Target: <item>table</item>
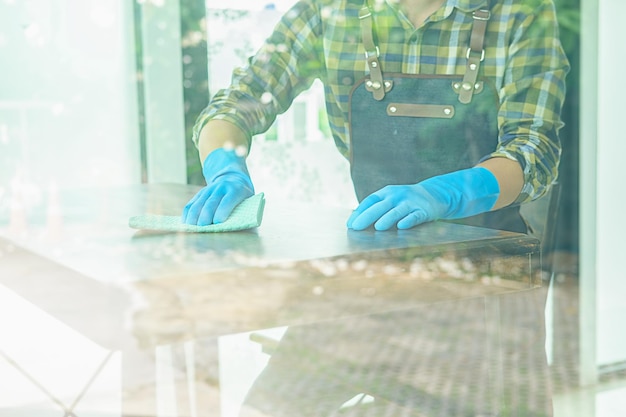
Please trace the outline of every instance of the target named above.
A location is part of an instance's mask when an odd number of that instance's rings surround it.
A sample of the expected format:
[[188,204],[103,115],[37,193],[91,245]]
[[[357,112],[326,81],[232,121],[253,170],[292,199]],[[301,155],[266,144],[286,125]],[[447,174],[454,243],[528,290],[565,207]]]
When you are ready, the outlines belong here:
[[[378,415],[393,409],[408,415],[428,415],[418,408],[489,413],[507,407],[544,407],[550,400],[543,382],[546,361],[542,353],[543,287],[533,262],[539,254],[539,241],[525,235],[440,222],[405,231],[350,231],[344,226],[350,210],[293,203],[276,205],[268,197],[263,223],[258,229],[226,234],[161,234],[129,229],[126,220],[137,213],[176,214],[198,187],[162,184],[67,192],[50,195],[30,211],[7,212],[0,219],[0,300],[4,340],[0,338],[0,386],[12,387],[12,398],[0,398],[0,415],[69,415],[216,416],[237,415],[248,392],[243,411],[256,415],[327,415],[340,407],[343,414]],[[529,392],[511,394],[505,383],[514,379]],[[41,359],[56,351],[58,366]],[[6,316],[28,317],[23,324]],[[461,372],[464,362],[476,368]],[[80,374],[68,382],[62,375]]]

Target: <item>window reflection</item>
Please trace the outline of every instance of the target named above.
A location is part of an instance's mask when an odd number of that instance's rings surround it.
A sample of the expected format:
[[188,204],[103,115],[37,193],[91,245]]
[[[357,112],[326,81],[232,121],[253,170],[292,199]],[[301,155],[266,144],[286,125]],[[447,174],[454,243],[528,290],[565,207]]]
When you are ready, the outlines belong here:
[[[137,1],[0,0],[0,59],[4,76],[0,78],[0,330],[0,414],[13,415],[15,408],[37,417],[59,410],[116,415],[167,415],[187,412],[213,416],[222,401],[222,416],[239,414],[241,406],[275,415],[312,404],[348,414],[391,406],[403,407],[416,398],[425,407],[455,407],[488,415],[496,410],[481,390],[488,385],[520,410],[540,416],[546,401],[546,372],[554,386],[555,416],[606,417],[623,406],[623,364],[608,363],[598,387],[577,391],[579,341],[578,201],[579,1],[556,0],[564,45],[573,66],[568,83],[560,183],[563,199],[558,211],[557,250],[548,260],[556,267],[548,312],[549,369],[541,357],[541,306],[520,296],[499,304],[501,346],[488,345],[495,336],[487,322],[484,300],[427,308],[410,308],[416,296],[405,285],[412,281],[442,284],[440,295],[478,295],[462,284],[471,284],[482,291],[501,285],[515,293],[520,287],[504,285],[506,273],[519,274],[529,267],[527,257],[512,263],[475,263],[467,258],[453,259],[443,256],[427,261],[400,263],[385,259],[378,264],[371,259],[318,259],[296,269],[292,263],[269,269],[266,258],[278,259],[287,252],[266,246],[267,234],[201,237],[137,235],[127,229],[126,219],[145,204],[144,195],[134,191],[158,168],[184,170],[181,181],[200,186],[203,180],[190,129],[210,94],[229,83],[232,68],[245,63],[292,1]],[[273,209],[296,202],[349,209],[356,205],[347,163],[338,153],[330,136],[321,83],[314,83],[267,132],[256,137],[248,164],[258,189],[265,192]],[[32,282],[32,292],[61,288],[85,294],[49,272],[60,265],[85,276],[85,280],[128,291],[132,296],[125,329],[141,352],[135,357],[98,344],[14,291],[21,282]],[[229,328],[225,336],[210,335],[208,322],[230,314],[241,320],[238,300],[255,295],[257,304],[245,298],[243,304],[282,315],[299,304],[309,306],[307,319],[279,329],[256,314],[247,325],[257,330]],[[345,236],[344,223],[337,223],[340,238],[295,249],[291,253],[325,256],[347,238],[352,249],[366,250],[371,242],[361,236]],[[215,267],[247,270],[226,305],[215,281],[229,276],[210,272]],[[171,199],[145,198],[148,208],[177,214],[184,196],[166,187],[152,190]],[[177,58],[158,53],[167,40],[159,36],[180,26]],[[386,290],[399,296],[386,307],[406,311],[364,314]],[[349,299],[359,316],[319,322]],[[285,283],[301,274],[310,279],[298,298]],[[334,387],[329,380],[348,390],[317,391],[315,400],[306,396],[311,386]],[[149,78],[164,67],[181,72],[175,77]],[[149,167],[150,152],[156,148],[167,158]],[[506,363],[494,364],[493,351],[504,348]],[[32,272],[35,262],[21,251],[51,263]],[[524,277],[523,284],[549,278],[548,270],[542,275]],[[604,317],[619,316],[621,306],[616,301]],[[75,307],[71,299],[54,307],[66,312]],[[301,393],[296,398],[276,397],[283,390]],[[360,284],[345,287],[347,270]],[[78,310],[75,316],[88,318],[93,309]],[[152,7],[164,12],[157,18],[145,11]],[[173,132],[153,140],[152,132],[161,133],[171,128]],[[99,188],[130,187],[108,194]],[[306,220],[318,221],[319,213],[308,212]],[[374,344],[364,329],[379,336]],[[161,105],[161,117],[149,113]],[[503,314],[507,306],[520,311]]]
[[[356,201],[349,177],[349,167],[346,160],[340,156],[334,147],[327,123],[322,84],[318,80],[311,88],[300,95],[286,113],[280,116],[268,131],[255,137],[248,163],[256,188],[263,191],[276,201],[301,201],[320,204],[353,207]],[[255,53],[283,14],[293,2],[278,2],[251,4],[244,2],[231,2],[227,5],[216,2],[207,2],[207,38],[209,77],[209,90],[212,94],[229,85],[233,69],[245,65],[249,56]],[[197,151],[193,148],[193,166],[197,166]]]

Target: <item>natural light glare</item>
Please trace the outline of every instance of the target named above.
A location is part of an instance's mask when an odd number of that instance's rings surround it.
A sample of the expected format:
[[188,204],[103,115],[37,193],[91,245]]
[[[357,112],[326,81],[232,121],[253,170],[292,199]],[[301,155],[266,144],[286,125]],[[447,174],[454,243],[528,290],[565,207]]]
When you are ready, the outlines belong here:
[[271,343],[277,343],[281,340],[288,328],[283,326],[255,331],[224,336],[219,338],[218,342],[220,369],[220,381],[222,417],[237,417],[246,394],[252,385],[255,379],[267,364],[270,356],[263,352],[263,347],[259,340]]
[[283,11],[294,5],[294,1],[290,0],[259,0],[233,0],[226,3],[221,1],[207,0],[206,3],[207,7],[213,8],[224,9],[258,10],[269,9],[277,9]]
[[[97,383],[91,385],[90,397],[95,399],[99,396],[104,396],[108,399],[118,397],[121,390],[121,375],[120,360],[113,352],[97,344],[0,284],[0,357],[0,370],[8,370],[0,373],[0,384],[2,391],[0,398],[0,410],[12,407],[33,405],[33,400],[51,405],[58,402],[70,407],[92,379]],[[107,405],[109,409],[116,408],[116,403]]]
[[[621,161],[626,153],[621,86],[626,68],[626,0],[354,0],[0,0],[0,417],[237,417],[252,388],[284,359],[288,362],[276,380],[287,387],[268,400],[263,415],[300,415],[306,412],[276,410],[277,403],[291,396],[324,404],[333,395],[313,396],[319,387],[335,392],[334,380],[351,387],[332,412],[307,413],[320,415],[356,414],[355,407],[366,406],[365,414],[474,415],[518,414],[522,417],[626,417],[626,281],[621,262],[626,221],[622,201]],[[547,197],[521,204],[521,229],[512,232],[482,227],[449,210],[407,230],[354,227],[363,207],[393,214],[410,207],[409,220],[456,188],[470,190],[464,180],[424,194],[414,170],[431,164],[430,155],[447,159],[446,171],[459,169],[455,155],[475,154],[462,165],[491,164],[490,154],[516,169],[493,168],[498,190],[486,194],[514,211],[530,190],[552,187]],[[213,212],[219,198],[223,204],[263,193],[264,205],[251,211],[258,223],[220,233],[191,223],[222,223]],[[476,300],[476,320],[462,325],[471,315],[447,316],[444,300]],[[545,292],[537,302],[501,301],[532,288]],[[364,202],[354,192],[364,178],[381,192]],[[308,342],[291,357],[278,355],[299,330],[298,339]],[[485,95],[494,120],[487,123],[467,112],[479,109]],[[489,409],[462,409],[478,397],[484,395]],[[382,412],[380,385],[397,411]],[[452,405],[455,411],[418,409],[433,399],[433,407]],[[396,318],[418,307],[417,321]],[[229,155],[224,166],[204,154]],[[341,326],[346,316],[362,326]],[[342,345],[339,335],[355,331]],[[546,400],[541,413],[529,410]],[[361,161],[375,162],[359,172]],[[389,337],[378,329],[398,331]]]

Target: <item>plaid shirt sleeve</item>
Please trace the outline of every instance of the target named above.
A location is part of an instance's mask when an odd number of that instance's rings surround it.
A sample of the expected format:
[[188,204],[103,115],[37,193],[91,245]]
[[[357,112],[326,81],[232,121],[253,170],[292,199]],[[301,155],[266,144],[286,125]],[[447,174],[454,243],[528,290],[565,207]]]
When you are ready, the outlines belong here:
[[312,1],[300,1],[284,14],[271,35],[264,43],[256,54],[249,59],[247,67],[234,69],[231,86],[218,92],[199,116],[194,127],[193,140],[196,145],[201,130],[210,119],[219,119],[231,122],[247,133],[249,141],[253,135],[265,132],[274,121],[277,115],[286,111],[298,94],[309,88],[325,66],[317,48],[321,24],[319,15]]
[[503,13],[496,17],[500,19],[508,19],[512,16],[518,16],[519,25],[511,29],[511,41],[506,51],[507,57],[502,79],[500,94],[501,105],[499,111],[499,147],[489,157],[505,157],[519,161],[523,169],[525,179],[523,188],[515,203],[521,203],[535,199],[544,194],[552,183],[557,179],[561,148],[558,132],[563,125],[560,116],[565,94],[565,77],[570,67],[560,43],[556,16],[552,0],[539,0],[515,5],[516,10],[510,11],[503,5]]

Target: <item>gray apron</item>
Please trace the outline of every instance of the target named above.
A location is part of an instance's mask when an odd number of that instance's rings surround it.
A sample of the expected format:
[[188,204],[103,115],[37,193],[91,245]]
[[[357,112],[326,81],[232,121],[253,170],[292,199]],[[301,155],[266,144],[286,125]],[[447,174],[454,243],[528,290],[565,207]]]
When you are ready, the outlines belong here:
[[[494,151],[498,143],[498,129],[497,116],[499,100],[495,85],[477,78],[484,55],[483,44],[486,27],[490,14],[487,9],[474,12],[474,22],[467,55],[466,71],[464,75],[419,75],[391,73],[383,75],[374,38],[371,10],[366,2],[359,15],[364,46],[370,74],[355,84],[350,94],[349,120],[351,144],[350,160],[352,181],[359,201],[385,186],[393,184],[414,184],[430,177],[472,167],[483,157]],[[455,221],[471,225],[527,233],[527,225],[520,215],[518,205]]]

